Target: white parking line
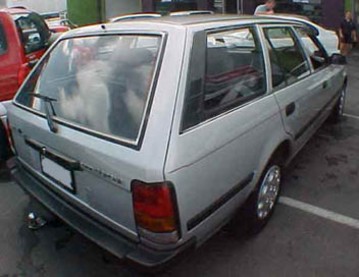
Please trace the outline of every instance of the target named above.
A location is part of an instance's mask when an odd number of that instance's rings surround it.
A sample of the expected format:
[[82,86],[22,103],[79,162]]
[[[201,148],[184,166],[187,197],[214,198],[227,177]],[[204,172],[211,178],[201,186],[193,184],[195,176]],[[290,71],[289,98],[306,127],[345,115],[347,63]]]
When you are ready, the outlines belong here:
[[343,113],[343,116],[356,119],[359,119],[359,116],[355,115],[351,115],[349,114]]
[[359,220],[343,215],[321,208],[300,201],[287,197],[280,197],[279,199],[279,203],[292,207],[323,218],[330,220],[334,222],[338,223],[357,229],[359,229]]

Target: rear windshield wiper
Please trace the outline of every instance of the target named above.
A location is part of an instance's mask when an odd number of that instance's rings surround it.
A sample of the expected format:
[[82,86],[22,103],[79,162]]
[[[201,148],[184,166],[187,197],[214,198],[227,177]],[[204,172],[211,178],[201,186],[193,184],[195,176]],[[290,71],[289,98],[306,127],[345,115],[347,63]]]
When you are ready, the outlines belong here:
[[[57,99],[46,96],[41,94],[36,93],[29,93],[29,95],[43,100],[45,104],[45,112],[48,125],[51,131],[55,133],[59,130],[58,129],[53,120],[52,116],[56,116],[55,110],[53,105],[54,104],[52,103],[57,101]],[[51,113],[49,107],[49,105],[51,109]]]

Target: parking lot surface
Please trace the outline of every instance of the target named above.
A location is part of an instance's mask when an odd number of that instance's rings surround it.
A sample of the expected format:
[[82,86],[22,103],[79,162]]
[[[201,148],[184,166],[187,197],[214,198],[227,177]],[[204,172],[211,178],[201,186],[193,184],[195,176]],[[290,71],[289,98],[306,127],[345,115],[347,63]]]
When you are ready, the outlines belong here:
[[[164,276],[345,276],[359,276],[359,135],[359,77],[355,73],[359,65],[359,53],[353,53],[348,62],[349,83],[344,119],[338,124],[325,123],[293,161],[286,171],[280,202],[271,221],[261,233],[251,238],[224,229],[197,250],[190,253],[183,259],[159,275]],[[124,265],[118,260],[80,235],[64,225],[49,226],[34,232],[27,229],[25,220],[30,200],[11,179],[3,168],[0,177],[0,276],[135,276],[140,274]]]

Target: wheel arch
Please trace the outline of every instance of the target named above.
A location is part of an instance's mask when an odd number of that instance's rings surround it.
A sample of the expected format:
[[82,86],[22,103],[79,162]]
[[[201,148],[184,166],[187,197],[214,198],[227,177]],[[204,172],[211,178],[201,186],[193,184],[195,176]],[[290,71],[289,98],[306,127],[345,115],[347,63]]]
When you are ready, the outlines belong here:
[[287,140],[282,141],[273,152],[267,162],[267,164],[271,161],[275,160],[280,163],[278,164],[281,166],[285,166],[289,163],[292,151],[292,148],[291,143],[289,139],[285,139]]

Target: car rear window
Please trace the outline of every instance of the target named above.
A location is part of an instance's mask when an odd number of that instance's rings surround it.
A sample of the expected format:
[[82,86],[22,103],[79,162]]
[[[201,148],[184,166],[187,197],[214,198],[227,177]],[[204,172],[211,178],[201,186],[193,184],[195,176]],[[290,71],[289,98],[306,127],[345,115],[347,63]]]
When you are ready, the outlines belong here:
[[[17,103],[38,111],[46,113],[46,102],[38,96],[44,96],[52,98],[53,114],[57,120],[68,122],[75,126],[107,136],[118,138],[132,144],[137,144],[145,119],[145,115],[149,105],[149,101],[160,52],[162,37],[158,35],[107,35],[103,36],[74,38],[60,41],[57,45],[41,62],[24,85],[16,98]],[[34,94],[39,94],[35,98]]]
[[14,14],[12,15],[19,33],[19,35],[25,50],[26,55],[27,54],[46,48],[48,43],[48,40],[51,34],[46,24],[39,14],[33,13],[21,13],[19,14]]

